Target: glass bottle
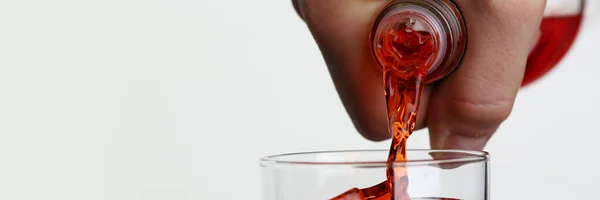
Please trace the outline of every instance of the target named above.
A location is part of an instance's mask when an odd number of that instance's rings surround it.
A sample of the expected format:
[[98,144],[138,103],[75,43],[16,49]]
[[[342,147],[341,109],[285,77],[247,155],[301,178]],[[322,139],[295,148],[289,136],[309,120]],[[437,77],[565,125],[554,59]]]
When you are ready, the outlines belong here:
[[571,48],[574,42],[577,37],[582,24],[583,14],[586,0],[547,0],[544,16],[540,28],[539,38],[537,43],[530,53],[528,59],[524,79],[522,85],[525,86],[541,78],[560,63]]

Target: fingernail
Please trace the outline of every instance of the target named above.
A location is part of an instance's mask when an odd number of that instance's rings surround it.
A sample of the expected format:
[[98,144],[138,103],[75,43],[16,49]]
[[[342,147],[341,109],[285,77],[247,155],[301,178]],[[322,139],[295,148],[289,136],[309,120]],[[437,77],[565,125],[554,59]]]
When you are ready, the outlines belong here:
[[[443,140],[443,144],[439,146],[441,146],[443,150],[482,150],[486,144],[490,137],[470,137],[458,134],[450,134]],[[432,152],[428,154],[430,154],[434,160],[441,161],[446,160],[457,159],[465,157],[465,154],[461,153],[451,152]],[[448,170],[450,169],[454,169],[469,163],[470,162],[445,162],[433,164],[433,166]]]
[[445,160],[458,159],[464,157],[464,155],[456,154],[458,153],[444,152],[433,152],[429,153],[432,158],[437,161],[443,161],[440,163],[431,164],[430,166],[432,166],[447,170],[457,168],[461,166],[466,163],[454,162],[442,162]]
[[475,137],[471,137],[459,134],[453,133],[455,134],[450,134],[445,140],[443,145],[443,149],[462,150],[482,150],[485,146],[490,137],[489,136]]

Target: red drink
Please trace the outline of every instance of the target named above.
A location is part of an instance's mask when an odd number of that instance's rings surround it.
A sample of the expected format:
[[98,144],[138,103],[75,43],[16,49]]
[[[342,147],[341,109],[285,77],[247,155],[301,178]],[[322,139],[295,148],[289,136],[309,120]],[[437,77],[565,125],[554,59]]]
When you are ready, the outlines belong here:
[[583,17],[582,16],[585,0],[548,0],[546,5],[545,16],[541,23],[540,30],[540,35],[538,41],[530,53],[527,63],[524,79],[522,83],[523,87],[537,80],[545,75],[556,66],[564,57],[574,42],[581,27]]
[[580,28],[582,19],[582,14],[567,16],[561,16],[544,18],[541,24],[541,35],[539,40],[535,47],[530,54],[527,63],[526,71],[522,85],[525,86],[540,78],[553,69],[566,54],[575,40]]

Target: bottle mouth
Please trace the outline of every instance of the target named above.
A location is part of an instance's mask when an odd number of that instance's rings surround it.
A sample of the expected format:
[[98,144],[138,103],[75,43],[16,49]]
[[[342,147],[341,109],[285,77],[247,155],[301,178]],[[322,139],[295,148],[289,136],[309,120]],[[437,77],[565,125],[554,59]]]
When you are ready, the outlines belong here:
[[[447,43],[445,30],[439,19],[430,11],[422,7],[413,5],[405,5],[396,7],[383,15],[375,31],[374,36],[376,38],[391,37],[385,34],[395,31],[407,31],[405,32],[415,31],[422,35],[427,35],[428,39],[432,40],[432,50],[428,49],[427,53],[431,54],[423,67],[428,67],[427,72],[429,74],[435,71],[440,65],[444,59],[446,50]],[[374,42],[374,50],[378,51],[381,48],[383,48],[383,40],[377,40],[381,42]],[[386,64],[382,60],[381,55],[375,54],[381,66]],[[406,57],[402,57],[402,59],[411,59],[407,55]],[[417,57],[414,59],[424,59],[421,57]]]
[[[426,75],[425,82],[430,83],[441,79],[451,73],[460,63],[466,47],[466,28],[458,7],[448,0],[395,0],[389,2],[380,12],[374,22],[370,36],[372,54],[382,70],[394,69],[400,72],[408,72],[417,71]],[[402,30],[418,32],[418,41],[414,37],[409,40],[396,40],[397,37],[411,37],[410,34],[396,34]],[[409,43],[415,41],[423,42],[423,47],[402,43]],[[429,43],[421,41],[421,37],[428,39]],[[413,58],[416,64],[408,66]],[[416,67],[421,69],[408,69]]]

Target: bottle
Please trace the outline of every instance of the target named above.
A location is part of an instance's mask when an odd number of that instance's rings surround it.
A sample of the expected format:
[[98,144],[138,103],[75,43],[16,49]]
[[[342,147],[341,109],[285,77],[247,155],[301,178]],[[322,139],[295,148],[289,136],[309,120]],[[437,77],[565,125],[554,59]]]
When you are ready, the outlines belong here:
[[561,60],[565,57],[575,41],[581,28],[583,17],[583,13],[586,2],[585,0],[547,0],[546,8],[544,13],[544,17],[541,24],[539,38],[537,43],[530,53],[528,59],[524,79],[522,85],[525,86],[541,78],[558,65]]
[[[431,37],[434,42],[434,52],[426,79],[428,83],[436,81],[444,77],[451,72],[459,65],[465,50],[468,37],[464,19],[457,5],[452,0],[390,0],[380,11],[372,26],[371,36],[371,46],[373,54],[381,67],[390,62],[390,58],[386,58],[384,54],[386,41],[384,35],[395,29],[400,24],[410,23],[413,29]],[[529,54],[522,86],[525,86],[541,78],[557,65],[568,52],[576,38],[582,23],[582,13],[584,8],[585,0],[547,0],[544,16],[540,29],[538,41]]]

